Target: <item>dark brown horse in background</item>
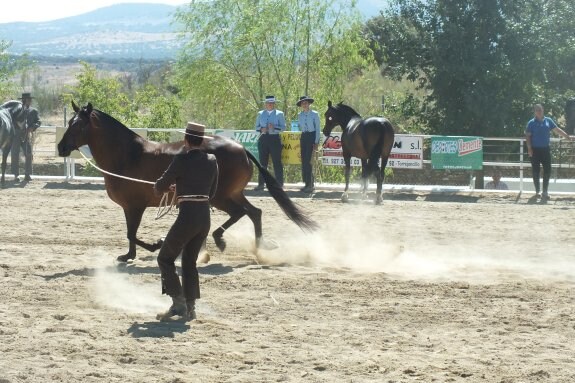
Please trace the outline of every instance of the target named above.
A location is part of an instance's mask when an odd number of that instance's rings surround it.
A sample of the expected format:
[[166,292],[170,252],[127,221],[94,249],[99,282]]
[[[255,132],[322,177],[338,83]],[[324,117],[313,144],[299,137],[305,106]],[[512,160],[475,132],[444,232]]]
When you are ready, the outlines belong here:
[[[351,160],[352,156],[361,159],[362,167],[362,175],[363,193],[366,193],[370,175],[375,174],[377,179],[376,204],[380,204],[382,200],[382,188],[388,159],[394,143],[394,129],[392,125],[387,119],[379,117],[371,117],[364,119],[354,110],[350,107],[341,103],[334,106],[331,101],[328,101],[328,108],[325,114],[325,124],[323,132],[328,138],[334,127],[339,126],[343,129],[341,138],[343,155],[345,166],[345,189],[341,200],[347,203]],[[381,158],[381,168],[377,165]]]
[[[155,195],[152,185],[118,177],[117,175],[150,182],[155,182],[167,168],[176,154],[184,150],[183,141],[168,144],[149,141],[141,137],[109,115],[93,108],[91,103],[81,109],[72,101],[75,114],[69,121],[68,128],[58,146],[59,156],[66,156],[83,145],[88,145],[95,161],[100,168],[115,175],[103,174],[107,193],[111,199],[123,208],[127,226],[127,235],[130,244],[128,253],[118,257],[119,261],[125,262],[136,257],[136,244],[150,251],[160,249],[162,241],[152,244],[145,243],[137,238],[136,234],[146,207],[159,206],[161,198]],[[210,205],[229,214],[230,218],[212,234],[219,249],[223,251],[226,245],[223,232],[245,215],[251,219],[255,227],[256,246],[263,246],[261,210],[255,207],[245,198],[243,191],[252,176],[254,162],[262,174],[269,192],[289,218],[304,230],[313,230],[317,225],[295,205],[272,175],[260,165],[253,155],[237,142],[219,136],[204,139],[203,150],[216,156],[219,168],[218,188]]]

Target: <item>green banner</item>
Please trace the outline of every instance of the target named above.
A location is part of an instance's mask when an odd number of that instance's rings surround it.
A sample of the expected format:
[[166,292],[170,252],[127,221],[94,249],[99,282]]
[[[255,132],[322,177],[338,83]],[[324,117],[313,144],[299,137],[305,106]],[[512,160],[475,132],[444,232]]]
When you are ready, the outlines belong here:
[[439,169],[478,170],[482,169],[483,157],[483,137],[433,136],[431,140],[431,160],[433,169]]

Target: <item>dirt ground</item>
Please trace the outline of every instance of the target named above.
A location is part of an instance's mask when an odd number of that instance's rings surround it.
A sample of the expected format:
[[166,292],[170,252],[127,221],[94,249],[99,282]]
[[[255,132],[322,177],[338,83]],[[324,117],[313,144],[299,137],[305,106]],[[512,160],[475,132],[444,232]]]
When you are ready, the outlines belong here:
[[[155,314],[169,307],[170,299],[160,294],[160,278],[155,255],[139,248],[137,260],[124,266],[114,259],[127,250],[123,213],[100,185],[36,181],[20,186],[10,183],[0,194],[4,221],[0,249],[0,382],[491,382],[575,382],[575,244],[573,237],[575,198],[555,197],[546,205],[530,204],[528,197],[514,194],[454,194],[388,193],[381,207],[360,201],[342,205],[338,193],[319,192],[311,199],[292,191],[289,195],[322,226],[315,234],[305,234],[289,221],[266,193],[249,194],[249,199],[264,211],[264,236],[279,243],[279,249],[254,254],[253,225],[245,218],[225,233],[229,248],[221,254],[209,240],[210,262],[199,267],[202,293],[196,322],[157,322]],[[175,216],[155,220],[156,209],[147,209],[138,236],[149,243],[165,235]],[[212,229],[227,220],[224,214],[214,210]]]

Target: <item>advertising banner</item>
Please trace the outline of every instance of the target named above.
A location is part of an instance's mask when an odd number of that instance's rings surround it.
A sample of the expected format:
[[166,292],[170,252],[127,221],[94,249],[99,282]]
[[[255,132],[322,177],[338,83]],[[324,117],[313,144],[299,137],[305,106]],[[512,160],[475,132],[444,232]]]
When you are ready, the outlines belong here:
[[300,140],[301,132],[281,132],[282,148],[282,164],[292,164],[296,165],[301,164],[301,155]]
[[482,169],[483,157],[483,137],[442,136],[434,136],[431,140],[431,160],[433,169],[441,170],[445,169],[466,170],[478,170]]
[[[388,162],[388,167],[397,168],[421,169],[423,166],[423,137],[417,136],[396,134],[395,141]],[[330,137],[326,138],[323,144],[323,148],[322,165],[331,165],[344,166],[345,164],[342,156],[341,141],[341,133],[337,132],[332,132]],[[361,166],[361,160],[352,156],[351,161],[351,166]]]
[[[282,164],[301,164],[300,151],[300,132],[282,132],[280,136],[282,143]],[[258,143],[259,133],[254,130],[216,130],[215,134],[230,138],[240,143],[256,157],[259,159]]]

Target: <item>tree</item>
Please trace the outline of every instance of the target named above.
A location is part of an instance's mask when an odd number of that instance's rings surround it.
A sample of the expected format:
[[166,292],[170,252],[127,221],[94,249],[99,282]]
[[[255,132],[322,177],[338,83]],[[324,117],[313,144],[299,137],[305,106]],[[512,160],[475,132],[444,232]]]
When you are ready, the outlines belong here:
[[466,0],[457,2],[448,0],[395,0],[382,15],[369,21],[366,30],[383,73],[397,79],[405,77],[418,83],[427,93],[421,117],[429,127],[431,133],[494,136],[522,136],[526,120],[531,113],[531,105],[535,102],[563,104],[569,88],[573,89],[575,45],[573,39],[575,13],[567,0]]
[[194,117],[211,126],[234,128],[252,128],[255,118],[254,112],[259,109],[266,94],[273,94],[284,102],[279,104],[290,120],[298,111],[294,104],[305,91],[307,80],[310,94],[317,100],[337,99],[342,93],[344,84],[351,74],[364,68],[370,61],[369,50],[360,36],[360,18],[355,7],[355,1],[338,1],[334,4],[326,0],[215,0],[192,2],[176,14],[176,21],[182,24],[186,45],[178,62],[176,82]]
[[[72,88],[66,98],[73,99],[82,105],[89,102],[96,108],[109,114],[131,128],[173,128],[182,126],[183,122],[180,113],[180,104],[176,97],[168,93],[164,93],[157,87],[147,84],[135,90],[133,95],[124,91],[122,87],[122,83],[118,77],[102,76],[92,65],[82,61],[83,71],[77,75],[78,85]],[[163,135],[155,135],[151,136],[164,139]]]
[[26,55],[22,56],[12,56],[6,51],[11,47],[11,42],[3,40],[0,40],[0,96],[2,100],[11,99],[15,99],[14,95],[16,92],[16,85],[11,79],[19,72],[24,70],[31,65],[30,61]]

